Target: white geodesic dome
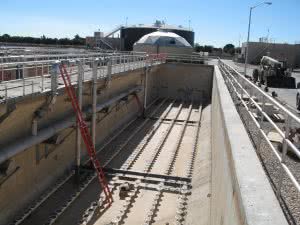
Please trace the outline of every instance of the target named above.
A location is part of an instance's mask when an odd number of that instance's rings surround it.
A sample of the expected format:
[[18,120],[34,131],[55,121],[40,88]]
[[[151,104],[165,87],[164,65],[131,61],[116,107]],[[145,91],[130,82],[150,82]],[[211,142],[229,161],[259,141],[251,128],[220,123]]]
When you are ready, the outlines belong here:
[[162,46],[179,47],[183,47],[192,48],[192,46],[182,37],[172,32],[160,31],[156,31],[143,36],[143,37],[138,40],[134,45],[155,45]]

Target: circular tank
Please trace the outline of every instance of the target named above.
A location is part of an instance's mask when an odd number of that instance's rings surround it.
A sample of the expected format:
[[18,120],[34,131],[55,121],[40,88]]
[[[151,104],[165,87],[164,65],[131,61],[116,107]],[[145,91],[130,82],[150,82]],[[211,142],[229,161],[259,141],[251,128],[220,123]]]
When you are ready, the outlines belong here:
[[178,27],[168,26],[161,27],[147,26],[131,26],[129,27],[124,27],[120,30],[122,41],[122,50],[128,51],[132,51],[134,43],[138,41],[139,39],[145,35],[153,32],[159,30],[166,30],[170,32],[172,32],[182,37],[192,46],[194,45],[194,32],[190,30]]

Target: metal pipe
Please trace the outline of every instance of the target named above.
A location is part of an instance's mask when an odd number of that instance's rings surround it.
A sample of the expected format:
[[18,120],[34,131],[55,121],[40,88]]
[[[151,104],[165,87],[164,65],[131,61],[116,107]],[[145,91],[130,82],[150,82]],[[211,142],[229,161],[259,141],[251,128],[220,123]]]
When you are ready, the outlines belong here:
[[247,70],[248,56],[249,44],[250,34],[251,24],[252,14],[252,10],[258,7],[259,6],[264,5],[262,4],[270,5],[273,3],[269,2],[263,2],[261,3],[260,3],[254,6],[250,7],[249,19],[248,26],[247,43],[245,55],[244,73],[245,76],[247,76]]
[[[40,130],[36,136],[28,136],[20,139],[7,146],[6,148],[1,149],[0,154],[0,163],[1,163],[10,158],[22,152],[28,148],[29,148],[46,140],[54,135],[60,131],[75,125],[76,117],[74,116],[66,119],[62,121],[55,123],[51,126]],[[99,104],[98,104],[96,108],[97,112],[102,110],[103,109],[108,107],[114,103],[131,94],[135,92],[137,92],[141,91],[141,87],[136,87],[122,93],[115,97],[103,103]],[[92,110],[89,108],[84,114],[88,113],[86,112],[91,113]]]
[[[76,123],[76,139],[75,158],[75,165],[76,163],[75,170],[75,178],[78,182],[79,176],[79,170],[81,162],[80,163],[81,153],[81,136],[80,129],[78,121]],[[78,104],[81,111],[82,108],[82,94],[83,82],[82,80],[84,71],[82,61],[78,61],[78,87],[77,92]]]
[[147,106],[147,97],[148,89],[147,91],[148,87],[148,66],[146,66],[145,71],[145,76],[144,91],[144,101],[143,110],[143,114],[145,117],[145,113]]
[[96,119],[97,113],[96,115],[97,109],[96,110],[97,98],[97,68],[98,60],[95,60],[93,63],[93,77],[92,94],[92,125],[91,127],[92,141],[95,147],[96,143]]
[[246,77],[248,59],[248,51],[249,47],[248,44],[249,46],[250,30],[251,26],[252,10],[253,9],[251,6],[249,16],[248,30],[247,41],[246,51],[245,49],[246,52],[245,53],[245,59],[244,70],[244,74]]
[[42,63],[42,72],[41,76],[42,82],[41,88],[41,92],[44,92],[44,67]]

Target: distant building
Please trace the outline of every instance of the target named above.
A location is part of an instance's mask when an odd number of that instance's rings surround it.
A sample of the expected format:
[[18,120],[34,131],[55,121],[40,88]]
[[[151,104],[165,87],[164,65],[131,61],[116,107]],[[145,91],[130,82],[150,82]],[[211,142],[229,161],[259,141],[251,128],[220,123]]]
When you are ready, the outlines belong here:
[[[300,44],[292,44],[274,43],[270,43],[263,41],[265,40],[260,39],[260,42],[249,42],[248,55],[248,62],[252,64],[258,64],[263,56],[266,55],[279,60],[283,60],[287,61],[288,66],[293,68],[300,67]],[[241,53],[241,57],[245,59],[245,55],[247,44],[248,43],[243,43],[242,46]]]
[[[119,26],[114,29],[106,34],[99,31],[94,33],[95,44],[88,36],[86,39],[86,44],[94,47],[98,47],[106,49],[114,49],[125,51],[132,51],[134,43],[138,41],[142,37],[147,34],[160,30],[169,31],[167,32],[172,32],[182,37],[192,46],[194,45],[194,32],[189,28],[185,28],[181,26],[174,26],[165,24],[163,21],[157,21],[151,25],[146,25],[142,24],[129,26]],[[115,38],[114,35],[118,32],[119,36]]]
[[162,53],[183,54],[190,54],[194,51],[193,50],[192,46],[182,37],[176,34],[171,32],[161,31],[158,31],[145,35],[136,42],[133,47],[133,50],[136,51],[151,53],[156,53],[154,54]]
[[94,36],[87,36],[86,39],[86,46],[89,47],[93,48],[96,47],[104,49],[115,50],[120,50],[121,42],[120,44],[120,39],[118,36],[117,38],[111,37],[105,37],[103,32],[97,31],[98,32],[94,32]]
[[91,36],[87,36],[86,39],[86,46],[88,47],[92,47],[90,48],[96,47],[96,43],[95,38]]

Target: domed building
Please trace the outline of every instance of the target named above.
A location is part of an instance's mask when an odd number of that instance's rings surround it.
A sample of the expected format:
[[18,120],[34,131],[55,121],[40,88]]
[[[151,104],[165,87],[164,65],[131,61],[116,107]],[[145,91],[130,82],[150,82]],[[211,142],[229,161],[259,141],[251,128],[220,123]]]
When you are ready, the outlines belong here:
[[151,53],[155,53],[155,54],[159,53],[180,54],[192,54],[193,50],[192,46],[182,37],[174,33],[165,31],[157,31],[149,34],[145,35],[141,38],[134,44],[133,49],[134,51]]

